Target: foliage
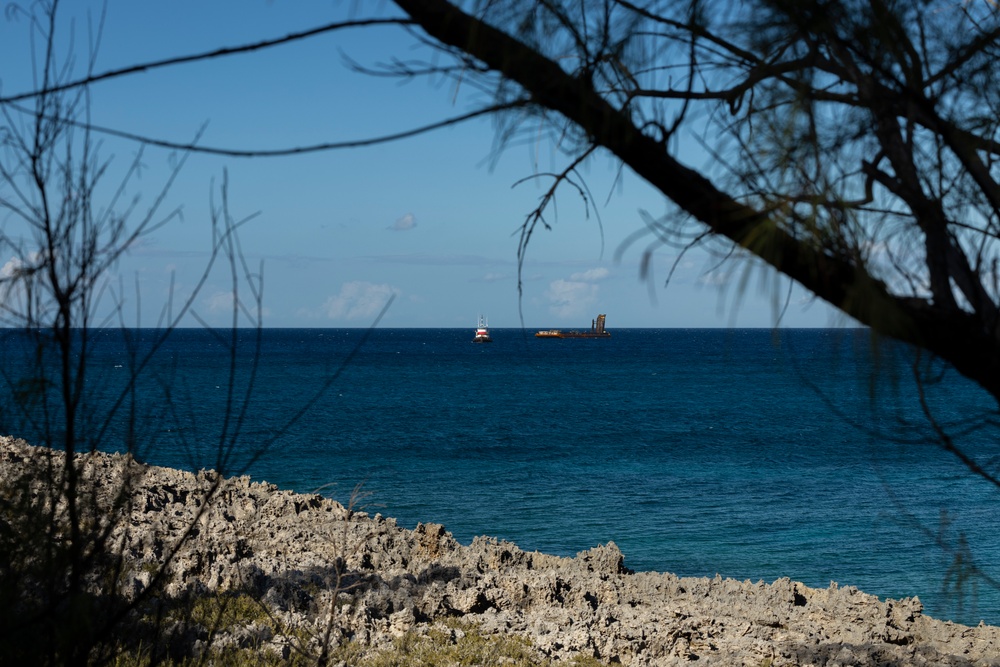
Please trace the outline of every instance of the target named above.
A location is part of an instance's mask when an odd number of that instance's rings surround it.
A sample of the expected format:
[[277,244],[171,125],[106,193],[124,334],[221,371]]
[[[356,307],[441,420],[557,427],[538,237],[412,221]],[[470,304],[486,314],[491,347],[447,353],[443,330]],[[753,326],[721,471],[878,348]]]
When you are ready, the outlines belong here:
[[[516,635],[485,634],[476,625],[457,619],[445,619],[427,627],[411,630],[398,637],[387,647],[371,647],[352,639],[335,646],[326,659],[328,664],[346,664],[358,667],[418,667],[478,665],[510,665],[514,667],[599,667],[605,663],[593,657],[578,655],[566,661],[556,661],[540,656],[527,639]],[[316,665],[315,657],[295,650],[283,657],[270,650],[262,650],[258,647],[228,644],[222,647],[211,647],[204,655],[180,659],[168,659],[158,663],[170,667],[186,667],[207,662],[216,665]],[[136,650],[124,649],[109,663],[115,667],[145,667],[152,664],[149,651],[140,647]],[[209,609],[220,609],[232,603],[215,596],[203,596],[196,605]],[[256,614],[250,608],[259,603],[246,599],[240,606],[247,605],[248,617],[232,619],[234,623],[245,623]]]
[[[11,7],[8,12],[25,14],[39,50],[30,59],[44,93],[34,98],[32,107],[0,103],[0,208],[5,224],[0,233],[0,251],[11,257],[0,273],[0,350],[0,381],[7,391],[0,417],[0,432],[17,434],[46,449],[23,460],[6,460],[0,504],[0,662],[12,664],[82,664],[103,662],[117,633],[124,631],[135,611],[161,588],[169,561],[191,532],[170,546],[142,589],[133,590],[120,534],[128,530],[126,521],[137,479],[129,459],[122,458],[118,485],[107,489],[85,474],[85,456],[101,447],[143,456],[149,444],[148,401],[169,406],[169,396],[155,394],[155,383],[139,383],[144,367],[191,307],[217,260],[228,259],[234,284],[246,287],[259,306],[259,279],[240,262],[236,230],[242,222],[230,217],[223,184],[221,205],[211,211],[213,241],[201,282],[159,318],[159,336],[141,348],[123,320],[123,290],[112,283],[113,272],[121,256],[142,238],[177,217],[177,210],[161,212],[167,192],[184,162],[183,155],[145,210],[127,194],[143,160],[141,150],[125,169],[118,184],[108,184],[113,169],[88,126],[90,90],[53,91],[73,74],[77,53],[58,56],[58,2]],[[110,341],[123,349],[125,370],[111,383],[91,365],[95,348]],[[83,62],[92,69],[101,30],[99,24]],[[253,313],[234,298],[233,315]],[[200,506],[203,513],[209,506],[215,487],[208,489]],[[239,431],[234,429],[220,438],[224,448]],[[220,447],[220,468],[227,462]]]
[[[684,247],[729,240],[718,248],[727,255],[733,245],[765,261],[873,330],[929,349],[1000,398],[997,248],[1000,202],[997,166],[1000,99],[995,63],[1000,47],[1000,9],[988,2],[880,0],[863,1],[695,0],[676,2],[482,0],[465,11],[445,0],[397,0],[397,4],[453,59],[449,64],[404,62],[388,69],[401,76],[434,75],[477,80],[507,106],[518,100],[530,111],[505,116],[505,136],[548,128],[566,154],[566,170],[548,178],[565,182],[588,155],[604,150],[661,191],[676,206],[677,215],[650,223],[651,249],[664,242]],[[694,137],[712,159],[699,171],[684,165],[680,159]],[[526,242],[550,201],[525,220]]]
[[[564,155],[562,170],[536,176],[552,184],[522,225],[521,258],[561,187],[579,189],[579,166],[601,152],[650,183],[674,206],[672,214],[652,220],[629,243],[648,239],[642,266],[649,276],[655,251],[665,244],[679,250],[675,265],[692,246],[707,247],[723,259],[737,255],[765,262],[878,334],[896,338],[930,355],[916,354],[912,369],[922,389],[941,380],[940,359],[1000,400],[1000,69],[1000,7],[991,2],[942,0],[751,0],[739,3],[717,0],[631,2],[627,0],[482,0],[465,4],[442,0],[394,0],[443,55],[438,60],[396,60],[380,72],[401,77],[446,77],[493,92],[503,142],[546,133]],[[970,471],[1000,488],[994,464],[968,450],[935,419],[922,392],[918,397],[934,440]],[[699,168],[688,166],[699,154],[706,157]]]
[[391,648],[383,649],[370,653],[355,664],[365,667],[401,667],[471,665],[511,665],[517,667],[555,667],[563,665],[567,667],[598,667],[604,663],[590,656],[578,655],[566,661],[556,661],[541,657],[528,640],[516,635],[485,634],[476,625],[456,619],[447,620],[430,627],[424,635],[411,631],[396,639]]
[[246,593],[224,593],[219,595],[199,597],[190,611],[190,620],[206,628],[216,628],[224,631],[242,625],[258,622],[266,623],[270,621],[270,617],[258,601]]

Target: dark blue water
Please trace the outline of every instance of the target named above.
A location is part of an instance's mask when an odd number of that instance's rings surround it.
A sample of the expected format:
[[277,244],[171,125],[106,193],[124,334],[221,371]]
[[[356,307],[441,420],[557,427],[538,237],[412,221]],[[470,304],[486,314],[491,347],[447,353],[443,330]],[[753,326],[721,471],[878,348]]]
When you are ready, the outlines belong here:
[[[253,332],[243,332],[235,359],[225,343],[202,331],[178,331],[164,344],[137,384],[138,454],[150,462],[186,468],[220,467],[303,492],[317,490],[346,502],[357,484],[364,484],[366,511],[384,513],[410,528],[422,520],[442,523],[463,543],[482,533],[510,540],[527,550],[569,555],[607,541],[618,543],[630,569],[767,581],[786,576],[813,586],[852,585],[882,597],[920,596],[929,615],[963,622],[1000,624],[1000,592],[967,565],[1000,578],[1000,533],[995,529],[1000,493],[944,451],[920,405],[914,372],[930,381],[923,389],[937,425],[991,470],[999,453],[995,403],[973,385],[896,344],[874,347],[867,331],[849,330],[614,330],[610,340],[542,340],[520,330],[492,330],[493,344],[472,345],[473,329],[317,330],[264,330],[258,353]],[[118,331],[104,335],[94,353],[92,414],[101,414],[127,378],[131,361]],[[101,446],[123,448],[127,410],[109,421]]]

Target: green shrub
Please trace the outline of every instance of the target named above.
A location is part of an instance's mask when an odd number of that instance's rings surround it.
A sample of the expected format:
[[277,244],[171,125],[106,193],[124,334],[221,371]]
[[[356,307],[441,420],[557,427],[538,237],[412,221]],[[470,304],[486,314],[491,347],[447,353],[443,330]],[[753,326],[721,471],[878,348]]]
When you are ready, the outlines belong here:
[[[599,667],[605,664],[592,657],[579,655],[568,661],[554,661],[540,656],[527,638],[515,635],[500,635],[484,634],[477,626],[459,621],[450,620],[434,626],[423,635],[411,631],[394,641],[392,648],[370,652],[362,659],[351,662],[338,652],[333,654],[333,661],[342,660],[358,667],[456,667],[484,665],[502,665],[512,667],[555,667],[562,665],[577,667]],[[353,650],[348,645],[340,648],[347,650]]]

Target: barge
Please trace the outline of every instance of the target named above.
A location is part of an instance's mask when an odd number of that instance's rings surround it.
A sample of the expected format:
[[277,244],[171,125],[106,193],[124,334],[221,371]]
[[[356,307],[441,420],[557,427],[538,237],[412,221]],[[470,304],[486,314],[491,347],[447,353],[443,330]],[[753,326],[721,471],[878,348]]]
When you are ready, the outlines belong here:
[[537,331],[535,336],[541,338],[610,338],[611,334],[605,330],[605,326],[606,314],[599,314],[592,324],[590,331],[566,331],[555,329]]

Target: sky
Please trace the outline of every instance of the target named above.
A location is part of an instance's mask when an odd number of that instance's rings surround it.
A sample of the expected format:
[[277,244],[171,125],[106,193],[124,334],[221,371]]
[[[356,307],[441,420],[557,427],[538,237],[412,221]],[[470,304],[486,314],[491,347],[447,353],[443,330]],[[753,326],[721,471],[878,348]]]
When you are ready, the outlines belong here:
[[[653,256],[651,276],[642,277],[640,266],[647,240],[625,244],[649,217],[658,218],[671,211],[660,194],[601,154],[582,168],[591,199],[586,206],[575,191],[564,188],[547,229],[533,235],[521,273],[523,293],[518,295],[518,229],[550,183],[534,176],[560,166],[558,151],[543,140],[497,149],[495,124],[486,119],[384,144],[277,158],[242,158],[180,153],[100,134],[100,156],[112,160],[99,194],[107,201],[137,157],[142,169],[125,184],[127,199],[137,196],[136,219],[154,203],[176,164],[184,162],[157,211],[180,213],[132,246],[107,278],[115,293],[123,293],[126,323],[155,327],[166,302],[183,302],[204,270],[211,245],[211,212],[225,188],[230,215],[241,221],[240,246],[250,268],[263,274],[262,319],[265,327],[368,327],[393,296],[380,327],[474,327],[482,314],[492,327],[586,327],[598,313],[607,313],[607,327],[820,327],[852,325],[833,309],[754,262],[722,262],[696,249],[679,258],[676,250],[661,247]],[[92,124],[177,143],[198,139],[201,145],[238,149],[273,149],[370,138],[400,132],[467,112],[481,99],[469,86],[423,80],[403,82],[351,71],[347,59],[371,66],[396,58],[431,57],[399,28],[372,27],[314,38],[262,51],[133,74],[91,86]],[[347,17],[393,15],[393,6],[380,0],[344,1],[241,0],[146,2],[109,0],[94,72],[273,38]],[[7,11],[0,15],[0,96],[33,90],[33,53],[40,53],[24,13]],[[86,0],[62,3],[57,44],[60,56],[75,53],[75,72],[85,73],[88,24],[95,24],[103,5]],[[192,302],[199,319],[215,327],[232,322],[232,286],[227,266],[217,266]],[[0,221],[8,235],[24,234],[9,214]],[[689,146],[682,155],[694,166],[707,158]],[[0,265],[9,265],[13,254],[4,247]],[[198,321],[188,316],[182,326],[197,326]]]

